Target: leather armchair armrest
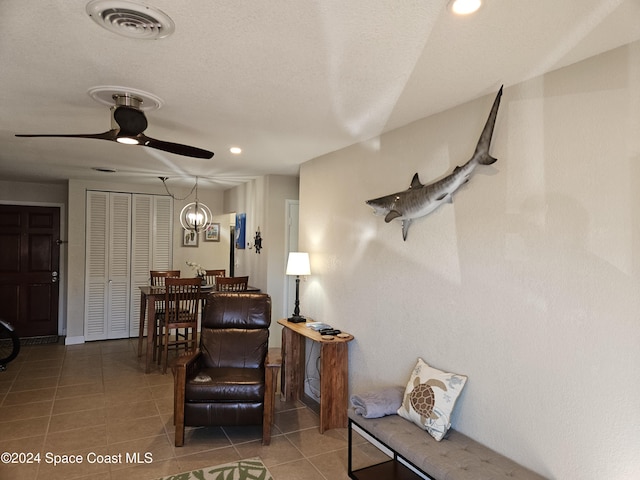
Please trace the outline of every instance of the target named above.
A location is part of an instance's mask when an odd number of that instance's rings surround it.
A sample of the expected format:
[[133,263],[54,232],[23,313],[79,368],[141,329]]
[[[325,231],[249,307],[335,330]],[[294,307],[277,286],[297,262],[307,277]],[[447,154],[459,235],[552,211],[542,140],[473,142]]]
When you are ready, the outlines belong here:
[[192,352],[188,352],[185,354],[179,356],[176,362],[176,370],[183,368],[190,369],[188,368],[193,368],[194,363],[198,360],[201,354],[200,350],[196,348],[196,350]]
[[198,367],[200,355],[199,348],[194,352],[190,352],[179,357],[176,362],[174,380],[174,424],[176,428],[175,441],[175,446],[182,446],[184,442],[184,415],[185,395],[186,383],[187,379],[194,375]]

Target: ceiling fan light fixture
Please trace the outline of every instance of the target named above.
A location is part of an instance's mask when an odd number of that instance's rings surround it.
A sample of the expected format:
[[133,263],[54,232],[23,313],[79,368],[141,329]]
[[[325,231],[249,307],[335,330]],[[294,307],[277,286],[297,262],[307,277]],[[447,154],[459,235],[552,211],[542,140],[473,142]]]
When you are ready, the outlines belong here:
[[119,137],[115,140],[119,143],[130,145],[136,145],[140,144],[139,140],[135,138],[129,137]]
[[86,12],[98,25],[114,33],[130,38],[152,40],[164,38],[172,34],[175,29],[175,25],[171,18],[159,9],[143,3],[129,0],[91,0],[86,7]]
[[451,0],[450,4],[450,8],[452,12],[458,15],[467,15],[475,12],[481,7],[482,1],[480,0]]

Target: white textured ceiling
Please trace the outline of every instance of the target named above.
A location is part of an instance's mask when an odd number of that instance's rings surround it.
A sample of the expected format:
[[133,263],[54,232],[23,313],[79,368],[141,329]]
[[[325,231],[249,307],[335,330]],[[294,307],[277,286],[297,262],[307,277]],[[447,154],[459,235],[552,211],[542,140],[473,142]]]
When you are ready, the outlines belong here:
[[[0,5],[0,180],[59,181],[71,178],[156,182],[159,175],[172,178],[200,176],[202,186],[225,188],[264,174],[296,174],[301,163],[478,97],[495,93],[501,84],[509,86],[640,38],[640,0],[484,0],[481,10],[469,17],[454,17],[447,9],[448,0],[269,0],[151,0],[146,2],[166,13],[175,23],[175,33],[160,40],[130,39],[101,28],[86,14],[86,0],[1,0]],[[110,110],[89,97],[88,90],[98,85],[118,85],[150,92],[165,101],[161,108],[147,113],[149,136],[215,151],[211,160],[184,157],[144,147],[130,147],[111,142],[84,139],[16,138],[14,133],[99,133],[110,129]],[[91,167],[116,168],[116,174],[96,173]],[[240,157],[229,153],[230,145],[244,148]]]

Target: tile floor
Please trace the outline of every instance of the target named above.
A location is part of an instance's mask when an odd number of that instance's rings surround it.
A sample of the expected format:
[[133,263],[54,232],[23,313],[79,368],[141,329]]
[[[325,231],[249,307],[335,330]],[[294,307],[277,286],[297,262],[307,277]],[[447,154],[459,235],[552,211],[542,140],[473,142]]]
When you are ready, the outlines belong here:
[[[0,462],[0,478],[17,480],[96,479],[151,479],[193,469],[259,456],[268,467],[276,480],[347,480],[347,429],[335,429],[319,434],[317,414],[300,403],[288,403],[276,398],[276,412],[271,446],[261,446],[261,427],[229,427],[187,428],[184,447],[174,447],[172,373],[164,375],[158,370],[144,375],[144,358],[136,357],[137,341],[133,339],[95,342],[71,346],[53,344],[22,347],[19,357],[0,373],[0,451],[40,455],[40,463],[9,464]],[[358,464],[368,463],[375,454],[360,438],[358,452],[354,456]],[[82,463],[52,464],[57,455],[68,461],[78,455]],[[132,456],[138,453],[138,464]]]

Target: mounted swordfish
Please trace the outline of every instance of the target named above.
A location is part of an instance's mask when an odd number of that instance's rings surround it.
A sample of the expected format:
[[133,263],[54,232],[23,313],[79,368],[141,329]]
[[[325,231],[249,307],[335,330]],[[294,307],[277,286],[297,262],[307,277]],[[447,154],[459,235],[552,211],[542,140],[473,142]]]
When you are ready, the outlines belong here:
[[473,157],[462,166],[456,166],[451,174],[436,182],[424,185],[420,183],[418,172],[414,175],[410,187],[406,190],[378,198],[366,201],[366,204],[372,207],[375,215],[385,215],[385,222],[388,223],[395,219],[402,220],[402,230],[403,238],[406,242],[408,229],[414,219],[427,215],[436,209],[444,202],[452,203],[452,196],[461,186],[467,182],[478,164],[487,165],[493,164],[497,159],[488,154],[503,88],[501,87],[495,99],[490,113],[475,150]]

